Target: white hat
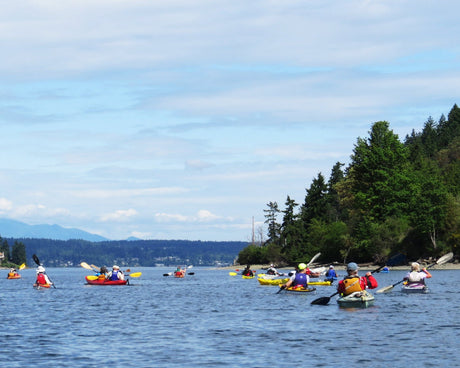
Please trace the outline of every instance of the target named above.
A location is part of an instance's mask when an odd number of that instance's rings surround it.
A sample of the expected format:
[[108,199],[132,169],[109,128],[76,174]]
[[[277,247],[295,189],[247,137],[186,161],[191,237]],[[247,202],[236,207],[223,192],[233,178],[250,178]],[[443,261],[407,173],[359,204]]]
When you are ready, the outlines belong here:
[[330,265],[329,268],[332,269],[335,267],[332,265]]
[[118,271],[119,267],[120,266],[115,265],[114,264],[113,269],[117,269]]
[[37,273],[43,273],[45,272],[45,268],[42,266],[38,266],[37,269]]

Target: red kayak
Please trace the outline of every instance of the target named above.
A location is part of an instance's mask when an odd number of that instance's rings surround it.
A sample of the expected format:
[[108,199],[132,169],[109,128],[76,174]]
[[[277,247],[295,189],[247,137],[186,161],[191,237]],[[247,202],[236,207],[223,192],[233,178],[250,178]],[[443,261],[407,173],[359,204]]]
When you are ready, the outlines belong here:
[[88,279],[88,276],[85,277],[88,284],[93,285],[126,285],[128,282],[128,280],[116,280],[112,281],[112,280],[101,279],[91,280],[93,279]]

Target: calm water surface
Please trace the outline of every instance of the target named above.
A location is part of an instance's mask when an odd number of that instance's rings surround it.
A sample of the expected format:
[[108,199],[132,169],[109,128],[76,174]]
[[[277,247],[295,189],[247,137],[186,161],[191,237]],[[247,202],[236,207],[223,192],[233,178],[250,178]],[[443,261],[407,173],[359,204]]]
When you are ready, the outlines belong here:
[[[195,275],[180,279],[161,276],[173,269],[159,268],[137,268],[131,272],[143,271],[142,278],[131,279],[131,286],[90,286],[85,284],[84,277],[89,272],[81,268],[48,268],[47,273],[56,284],[57,289],[37,290],[31,288],[35,278],[35,270],[23,270],[21,280],[6,280],[7,270],[0,271],[2,330],[0,334],[0,358],[5,367],[153,367],[293,367],[297,366],[324,367],[460,367],[459,316],[460,300],[459,295],[460,271],[432,270],[433,279],[428,280],[431,293],[424,295],[403,295],[397,287],[389,294],[376,294],[375,306],[367,309],[338,309],[334,296],[328,306],[310,306],[310,300],[335,293],[335,287],[318,286],[316,295],[277,294],[277,287],[259,285],[256,279],[244,280],[239,276],[229,276],[228,271],[194,267]],[[380,287],[390,285],[400,280],[406,272],[393,271],[376,275]]]

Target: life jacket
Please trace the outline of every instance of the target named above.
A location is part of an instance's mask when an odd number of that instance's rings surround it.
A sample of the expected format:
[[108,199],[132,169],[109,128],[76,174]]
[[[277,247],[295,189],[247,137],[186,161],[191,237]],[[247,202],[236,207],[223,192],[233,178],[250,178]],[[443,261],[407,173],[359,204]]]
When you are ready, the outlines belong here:
[[13,272],[9,272],[8,275],[8,277],[15,277],[16,275],[17,274]]
[[118,272],[120,271],[116,271],[114,270],[113,269],[112,274],[110,278],[110,280],[115,281],[117,281],[119,279],[118,276]]
[[409,285],[411,283],[424,283],[424,278],[421,272],[413,271],[409,273],[408,281]]
[[358,276],[348,276],[344,278],[343,283],[345,287],[345,291],[342,293],[345,295],[349,295],[355,292],[359,292],[363,290],[361,286],[360,277]]
[[43,273],[41,273],[37,274],[37,276],[36,283],[42,285],[46,285],[47,283],[45,276]]
[[104,274],[100,274],[99,276],[98,274],[98,280],[105,280],[105,275]]
[[307,274],[298,272],[297,274],[296,272],[295,278],[293,282],[293,285],[294,287],[298,286],[302,286],[306,288],[307,288],[308,284]]

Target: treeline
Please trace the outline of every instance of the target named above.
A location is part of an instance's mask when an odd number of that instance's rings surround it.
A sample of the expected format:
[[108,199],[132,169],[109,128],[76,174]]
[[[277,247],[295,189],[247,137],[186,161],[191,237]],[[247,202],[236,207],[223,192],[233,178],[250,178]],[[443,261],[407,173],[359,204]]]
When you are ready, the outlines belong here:
[[[64,241],[60,240],[20,238],[22,239],[8,239],[15,244],[22,244],[24,251],[24,260],[16,263],[26,262],[28,266],[35,266],[31,255],[36,254],[44,265],[52,267],[77,266],[83,261],[100,266],[104,265],[109,266],[116,264],[123,266],[151,266],[162,265],[167,266],[188,265],[201,266],[226,265],[233,264],[238,253],[247,246],[247,242],[224,242],[173,240],[160,240],[112,241],[94,242],[73,239]],[[3,240],[7,245],[7,239]]]
[[436,256],[451,250],[458,255],[460,239],[460,198],[459,194],[460,172],[460,109],[455,104],[446,118],[443,114],[437,122],[430,117],[425,123],[422,132],[412,131],[402,143],[389,127],[389,122],[381,121],[372,124],[368,139],[358,138],[353,150],[350,163],[346,168],[340,161],[334,165],[328,180],[320,172],[307,189],[303,203],[299,204],[288,195],[282,210],[276,202],[269,202],[264,212],[268,229],[268,240],[263,244],[251,244],[239,253],[238,261],[242,264],[268,263],[289,264],[307,261],[318,252],[322,253],[321,258],[323,262],[346,262],[352,260],[358,262],[383,262],[390,255],[397,253],[405,254],[408,259]]
[[27,259],[26,255],[25,244],[17,240],[13,242],[12,246],[8,243],[7,239],[5,239],[0,236],[0,265],[4,267],[16,267],[23,263],[26,263],[26,259]]

